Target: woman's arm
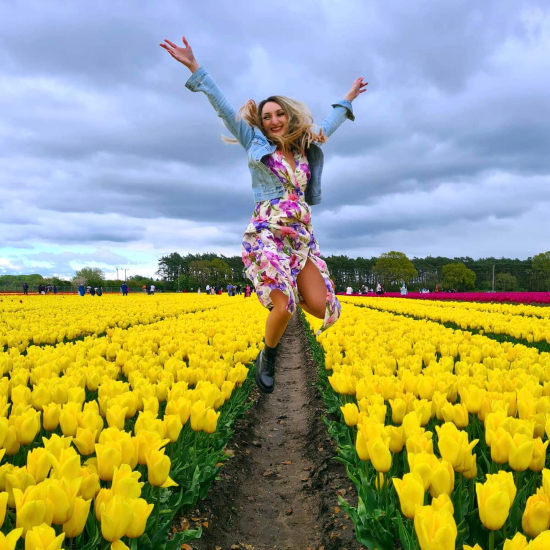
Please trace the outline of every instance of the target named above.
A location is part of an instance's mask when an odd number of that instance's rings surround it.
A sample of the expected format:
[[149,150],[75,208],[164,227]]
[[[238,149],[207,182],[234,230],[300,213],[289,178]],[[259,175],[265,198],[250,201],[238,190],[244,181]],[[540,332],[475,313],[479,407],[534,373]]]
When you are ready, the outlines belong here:
[[160,44],[172,57],[189,68],[192,73],[193,73],[186,83],[186,87],[194,92],[201,91],[205,93],[213,107],[228,129],[245,149],[248,149],[254,134],[253,129],[243,120],[237,117],[237,113],[213,79],[203,67],[200,67],[194,56],[193,50],[184,37],[181,38],[186,48],[178,47],[170,41],[165,39],[165,44]]
[[323,121],[320,126],[327,137],[330,137],[343,122],[347,119],[354,121],[355,119],[351,102],[361,94],[365,92],[368,82],[363,82],[363,77],[359,77],[354,82],[350,90],[345,96],[343,100],[338,102],[339,103],[332,104],[333,110]]

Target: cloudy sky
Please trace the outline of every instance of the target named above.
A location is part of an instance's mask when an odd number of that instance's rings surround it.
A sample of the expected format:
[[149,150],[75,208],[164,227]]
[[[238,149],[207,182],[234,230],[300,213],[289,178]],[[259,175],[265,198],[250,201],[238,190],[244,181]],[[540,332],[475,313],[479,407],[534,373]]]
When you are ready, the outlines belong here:
[[244,0],[158,1],[149,3],[124,0],[85,2],[36,1],[0,3],[0,273],[74,274],[75,269],[92,264],[111,274],[124,267],[128,274],[154,274],[159,256],[175,251],[240,254],[240,240],[254,206],[244,150],[221,142],[220,135],[227,132],[204,95],[184,88],[190,72],[158,46],[165,37],[179,43],[185,34],[200,64],[208,70],[236,107],[275,93],[306,101],[318,123],[330,112],[330,104],[342,98],[359,75],[369,82],[368,91],[353,102],[356,122],[346,121],[326,144],[322,204],[314,208],[313,225],[322,253],[370,257],[394,249],[419,258],[428,255],[525,258],[550,249],[550,6],[546,0],[482,2],[475,0],[398,2],[354,0],[284,0],[274,3]]

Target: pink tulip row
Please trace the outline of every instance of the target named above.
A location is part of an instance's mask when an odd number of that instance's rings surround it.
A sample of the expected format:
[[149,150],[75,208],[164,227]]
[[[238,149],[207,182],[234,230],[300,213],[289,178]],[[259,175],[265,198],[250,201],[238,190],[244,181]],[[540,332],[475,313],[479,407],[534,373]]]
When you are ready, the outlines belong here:
[[410,292],[403,297],[399,292],[387,292],[383,295],[378,295],[375,293],[361,294],[351,294],[354,296],[385,297],[410,298],[417,299],[440,300],[465,301],[510,303],[537,304],[550,304],[550,292],[456,292],[458,293],[434,292],[426,293]]

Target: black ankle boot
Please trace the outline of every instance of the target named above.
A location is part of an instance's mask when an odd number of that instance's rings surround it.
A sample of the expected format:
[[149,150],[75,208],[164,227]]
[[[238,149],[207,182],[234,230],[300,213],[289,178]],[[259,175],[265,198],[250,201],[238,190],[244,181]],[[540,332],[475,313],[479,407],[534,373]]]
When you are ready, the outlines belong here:
[[256,360],[256,367],[255,380],[260,390],[264,393],[271,393],[274,388],[275,360],[277,352],[277,347],[273,348],[266,345],[262,351],[261,351]]

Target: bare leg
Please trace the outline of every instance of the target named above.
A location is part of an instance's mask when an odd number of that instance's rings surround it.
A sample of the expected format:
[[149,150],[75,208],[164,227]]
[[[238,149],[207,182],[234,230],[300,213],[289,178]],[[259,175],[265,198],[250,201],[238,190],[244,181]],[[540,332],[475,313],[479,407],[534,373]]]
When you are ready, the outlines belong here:
[[313,262],[308,259],[304,267],[298,275],[297,280],[298,289],[304,300],[298,304],[304,310],[317,318],[324,319],[326,307],[326,296],[327,292],[324,280],[319,270]]
[[281,291],[276,289],[271,291],[270,297],[271,297],[273,304],[273,308],[269,314],[266,321],[265,340],[266,345],[272,348],[276,347],[284,332],[291,317],[286,308],[288,304],[288,297]]

